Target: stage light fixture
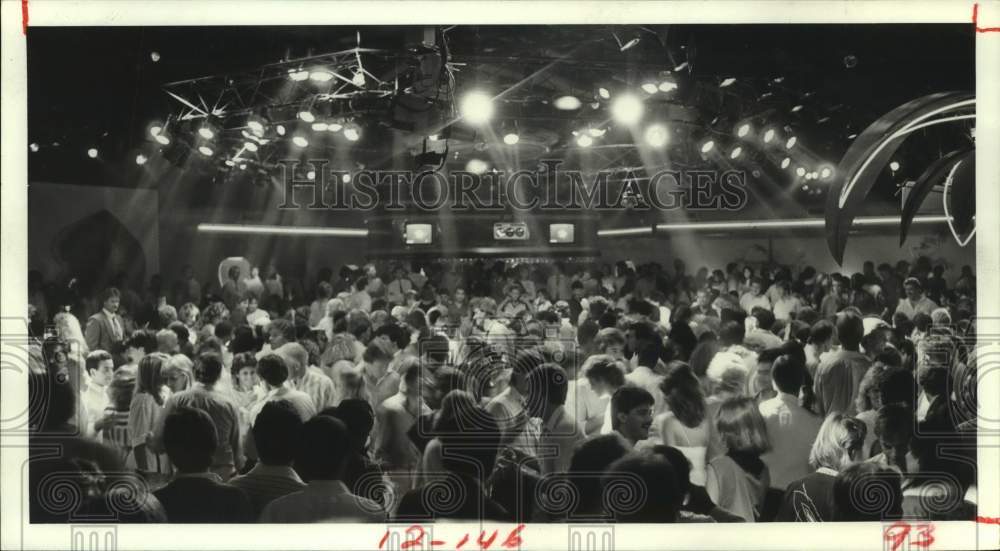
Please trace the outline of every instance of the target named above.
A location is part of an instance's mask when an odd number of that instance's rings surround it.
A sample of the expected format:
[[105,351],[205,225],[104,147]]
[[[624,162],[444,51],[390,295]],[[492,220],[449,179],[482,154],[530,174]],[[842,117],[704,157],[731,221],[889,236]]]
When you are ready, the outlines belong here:
[[225,165],[229,167],[231,167],[235,166],[236,162],[230,159],[226,159],[224,162]]
[[588,128],[587,133],[592,137],[601,137],[605,135],[608,130],[600,128],[594,127],[590,127],[592,128]]
[[785,144],[786,149],[792,149],[795,145],[797,142],[797,137],[793,136],[789,138],[788,139]]
[[785,169],[789,167],[791,162],[791,158],[790,157],[786,157],[781,161],[780,168]]
[[352,124],[344,128],[344,136],[347,140],[352,141],[358,141],[360,137],[360,128],[356,125]]
[[309,79],[310,75],[309,71],[303,70],[289,69],[289,78],[293,81],[299,82],[304,81]]
[[484,161],[480,159],[473,158],[468,161],[466,165],[466,171],[475,174],[481,174],[485,173],[489,169],[488,164]]
[[804,107],[804,106],[800,104],[792,107],[791,112],[794,113],[801,111]]
[[830,179],[833,175],[833,168],[826,166],[821,168],[820,174],[820,178],[824,180]]
[[248,142],[245,142],[243,147],[248,151],[253,152],[257,152],[259,148],[259,146],[255,143],[251,141],[246,141]]
[[581,107],[582,103],[577,97],[569,95],[563,96],[556,99],[553,104],[556,109],[563,110],[576,110]]
[[588,134],[582,134],[577,137],[576,142],[578,146],[583,148],[590,147],[593,143],[593,138]]
[[655,94],[658,90],[658,85],[652,82],[647,82],[641,85],[642,90],[649,94]]
[[205,156],[209,156],[213,155],[214,151],[209,147],[206,145],[202,145],[198,147],[198,151],[203,155]]
[[737,78],[729,77],[727,78],[726,78],[720,83],[719,87],[722,88],[727,87],[735,83]]
[[519,135],[514,132],[510,132],[505,134],[503,138],[504,143],[508,145],[516,145],[519,141]]
[[311,170],[307,172],[306,177],[309,180],[315,180],[316,176],[316,174],[315,170]]
[[344,173],[342,177],[342,182],[346,184],[346,183],[350,183],[352,179],[352,177],[350,173]]
[[243,163],[239,165],[239,169],[242,170],[246,170],[247,166],[245,163]]
[[252,133],[258,136],[262,136],[267,125],[267,120],[262,116],[258,114],[253,114],[248,117],[246,124]]
[[646,143],[651,146],[658,148],[666,145],[669,141],[669,134],[668,129],[663,125],[659,124],[655,124],[648,127],[645,131],[644,135]]
[[31,143],[29,146],[30,151],[33,152],[38,152],[40,148],[39,144],[35,143]]
[[857,136],[857,134],[855,133],[853,133],[849,135],[848,134],[847,139],[852,139],[852,140],[856,138]]
[[292,138],[292,142],[297,146],[303,148],[308,146],[309,144],[308,140],[304,137],[300,135],[297,135]]
[[365,75],[363,71],[359,68],[353,75],[351,81],[353,85],[359,88],[363,88],[366,83]]
[[610,91],[606,88],[602,87],[598,87],[598,94],[601,98],[606,100],[610,99],[611,95]]
[[668,79],[661,82],[658,86],[659,91],[666,93],[676,90],[678,87],[677,83],[671,79]]
[[312,123],[311,127],[313,131],[327,131],[329,126],[328,123],[324,122],[316,122]]
[[751,132],[752,128],[749,123],[744,123],[739,125],[736,133],[738,137],[743,138],[747,136]]
[[332,123],[328,123],[327,130],[327,131],[332,132],[337,132],[343,129],[343,125],[341,123],[335,122],[330,122]]
[[639,121],[643,113],[644,107],[642,101],[632,93],[628,93],[617,97],[612,104],[611,109],[613,118],[618,122],[625,125],[634,125]]
[[286,129],[284,125],[283,125],[278,124],[276,128],[276,131],[279,136],[284,136],[286,133]]
[[804,167],[797,167],[796,170],[796,174],[800,177],[802,177],[806,175],[806,171]]
[[159,135],[162,130],[162,127],[158,125],[154,125],[149,128],[150,135],[154,138],[158,135]]
[[773,141],[776,136],[776,132],[774,128],[769,128],[764,132],[763,139],[763,143],[769,143]]
[[700,150],[702,154],[707,154],[711,152],[714,148],[715,144],[714,140],[708,139],[701,145]]
[[734,160],[739,158],[742,155],[743,151],[741,146],[735,146],[731,151],[730,155],[730,159]]
[[299,111],[297,115],[299,119],[307,123],[311,123],[315,121],[315,115],[311,111],[307,110]]
[[471,124],[478,125],[484,124],[490,120],[494,111],[494,106],[492,102],[492,98],[483,92],[475,91],[465,95],[461,102],[460,110],[464,119]]
[[814,179],[812,180],[818,179],[819,176],[817,172],[815,171],[813,171],[809,173],[809,175],[810,179]]
[[168,145],[171,143],[171,139],[166,131],[162,131],[154,137],[155,141],[162,145]]
[[891,171],[895,172],[899,170],[901,165],[898,161],[894,161],[890,162],[889,167]]
[[309,72],[309,79],[315,82],[322,83],[327,82],[335,77],[334,76],[333,73],[327,69],[323,68],[317,68]]
[[150,54],[150,58],[154,63],[158,62],[161,58],[161,57],[160,53],[156,51],[152,51]]
[[98,156],[98,150],[95,148],[92,148],[88,149],[87,154],[90,158],[97,158]]
[[138,165],[144,165],[147,161],[148,160],[146,156],[142,154],[138,154],[135,159],[135,163]]

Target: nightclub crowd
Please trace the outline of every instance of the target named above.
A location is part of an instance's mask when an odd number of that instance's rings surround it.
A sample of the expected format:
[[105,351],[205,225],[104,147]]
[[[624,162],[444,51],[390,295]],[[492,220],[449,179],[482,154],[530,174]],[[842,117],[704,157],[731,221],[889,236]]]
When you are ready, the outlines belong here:
[[[866,262],[859,274],[819,273],[813,267],[737,266],[691,273],[679,258],[668,269],[658,264],[559,262],[389,262],[322,270],[308,287],[267,268],[265,276],[231,267],[223,284],[199,282],[190,266],[172,286],[156,278],[145,290],[131,289],[123,276],[97,293],[47,281],[36,271],[29,276],[32,522],[91,521],[201,523],[387,522],[400,520],[473,519],[526,522],[799,522],[910,519],[969,520],[975,518],[976,398],[974,353],[975,276],[968,265],[950,275],[924,257],[894,265]],[[69,498],[59,484],[75,487]]]

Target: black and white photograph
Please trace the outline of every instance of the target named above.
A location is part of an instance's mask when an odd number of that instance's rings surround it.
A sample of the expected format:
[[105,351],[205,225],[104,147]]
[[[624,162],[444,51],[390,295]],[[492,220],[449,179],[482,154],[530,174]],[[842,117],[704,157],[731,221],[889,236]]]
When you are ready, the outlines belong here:
[[[107,25],[34,23],[31,2],[4,2],[4,44],[19,42],[20,74],[4,69],[4,162],[19,162],[16,178],[4,176],[3,483],[4,548],[157,549],[191,546],[218,549],[563,549],[599,551],[694,547],[796,548],[987,549],[999,546],[996,391],[997,301],[997,60],[984,64],[985,42],[997,53],[999,3],[961,6],[970,19],[785,22],[780,3],[758,2],[774,21],[726,21],[726,2],[711,3],[721,18],[657,15],[647,23],[612,16],[552,22],[568,4],[548,3],[545,23],[493,21],[464,6],[469,22],[455,22],[446,1],[408,23],[400,2],[338,20],[336,3],[316,2],[317,20],[180,23],[108,19]],[[506,8],[529,13],[535,4],[512,1]]]

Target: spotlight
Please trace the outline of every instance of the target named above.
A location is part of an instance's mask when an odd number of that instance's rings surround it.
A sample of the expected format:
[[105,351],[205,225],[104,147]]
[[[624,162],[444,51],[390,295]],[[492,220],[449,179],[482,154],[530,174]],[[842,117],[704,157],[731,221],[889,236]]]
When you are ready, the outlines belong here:
[[611,94],[610,92],[607,88],[601,87],[599,88],[598,89],[598,94],[601,98],[606,100],[611,98]]
[[353,85],[359,88],[364,88],[366,81],[365,76],[363,71],[359,69],[360,70],[356,71],[352,77],[352,81],[351,81]]
[[856,138],[857,136],[857,134],[855,133],[853,133],[849,135],[848,134],[847,138],[852,140]]
[[266,119],[259,115],[251,115],[247,120],[246,124],[252,133],[258,136],[262,136],[265,130],[267,123]]
[[315,115],[311,111],[307,110],[299,111],[297,115],[300,120],[309,123],[315,122]]
[[460,110],[464,119],[472,124],[478,125],[483,124],[490,120],[493,114],[494,108],[492,100],[486,93],[476,91],[468,93],[463,99],[461,103]]
[[289,69],[289,78],[293,81],[299,82],[304,81],[310,78],[310,73],[305,70],[299,70]]
[[279,136],[284,136],[286,133],[286,128],[282,125],[277,125],[276,130],[276,131]]
[[155,141],[162,145],[170,145],[171,141],[168,133],[164,130],[159,131],[154,137]]
[[773,128],[769,128],[764,132],[763,139],[764,143],[769,143],[773,141],[776,136],[776,132]]
[[592,137],[601,137],[605,135],[606,129],[599,128],[595,127],[592,127],[587,130],[587,133]]
[[309,72],[309,79],[315,82],[323,83],[328,81],[334,78],[333,73],[326,69],[316,69]]
[[737,79],[730,77],[725,79],[720,83],[719,88],[727,87],[735,83]]
[[156,51],[151,51],[150,56],[151,60],[155,63],[159,61],[161,57],[160,53]]
[[688,67],[689,63],[685,61],[673,68],[674,72],[678,72],[683,70]]
[[797,167],[796,170],[796,174],[800,177],[802,177],[806,175],[806,171],[804,167]]
[[899,170],[900,168],[900,163],[897,161],[891,161],[889,165],[890,170],[894,172]]
[[562,96],[556,99],[553,104],[556,109],[563,110],[576,110],[580,108],[582,104],[580,100],[574,96],[566,95],[567,96]]
[[793,136],[786,141],[785,145],[786,149],[790,149],[794,147],[797,142],[797,137]]
[[226,159],[224,162],[225,165],[229,167],[231,167],[235,166],[235,161],[234,161],[230,159]]
[[155,138],[162,131],[162,127],[158,125],[154,125],[149,128],[150,135]]
[[97,158],[98,154],[98,150],[95,148],[92,148],[88,149],[87,154],[90,158]]
[[311,180],[315,180],[316,176],[316,174],[315,170],[309,170],[306,175],[307,179]]
[[782,169],[786,169],[790,166],[791,160],[789,157],[785,157],[781,162],[780,166]]
[[791,112],[795,113],[801,111],[804,107],[804,106],[800,104],[801,105],[796,105],[792,107]]
[[313,131],[327,131],[329,126],[328,123],[322,122],[316,122],[312,123],[311,127]]
[[309,144],[308,140],[304,137],[300,135],[292,137],[292,142],[297,146],[303,148],[308,146]]
[[519,141],[519,134],[512,132],[505,134],[502,141],[508,145],[516,145]]
[[652,82],[648,82],[641,85],[642,90],[649,94],[655,94],[658,90],[658,85]]
[[734,160],[738,158],[742,155],[743,151],[741,146],[737,146],[732,149],[732,150],[730,154],[730,159]]
[[209,147],[206,145],[201,145],[203,146],[199,146],[198,150],[201,154],[205,156],[209,156],[213,155],[214,151]]
[[31,143],[29,146],[30,151],[33,152],[38,152],[40,148],[40,146],[36,143]]
[[138,154],[135,159],[135,163],[138,165],[144,165],[147,161],[148,160],[146,156],[142,154]]
[[488,169],[488,165],[485,161],[478,159],[473,158],[469,160],[466,166],[466,171],[475,174],[481,174],[485,173]]
[[241,163],[239,166],[239,169],[242,170],[246,170],[247,166],[245,163]]
[[809,173],[809,177],[814,180],[819,178],[819,176],[817,172],[815,171],[813,171]]
[[746,137],[750,132],[752,128],[749,123],[745,123],[740,125],[737,129],[737,136],[741,138]]
[[648,145],[658,148],[667,144],[669,140],[669,133],[666,127],[659,124],[650,125],[645,131],[644,136]]
[[700,148],[701,154],[706,154],[710,152],[714,149],[715,145],[714,140],[709,139],[702,144]]
[[214,138],[216,133],[216,129],[211,124],[206,122],[205,124],[198,129],[198,133],[201,137],[205,139],[210,140]]
[[611,107],[612,115],[617,122],[627,125],[633,125],[637,123],[643,114],[643,104],[634,94],[626,94],[617,97]]
[[352,178],[349,172],[342,175],[342,182],[345,183],[350,183]]
[[246,141],[248,142],[245,142],[243,147],[248,151],[253,152],[257,152],[259,148],[259,146],[255,143],[251,141]]
[[675,81],[671,80],[663,80],[658,86],[659,91],[665,93],[670,92],[677,89],[678,85]]
[[360,137],[360,131],[358,127],[354,125],[344,128],[344,137],[350,141],[358,141]]
[[339,123],[333,122],[335,123],[328,123],[327,130],[330,132],[337,132],[343,129],[343,125]]
[[587,134],[582,134],[576,138],[576,142],[578,146],[583,148],[590,147],[593,143],[593,138]]
[[825,166],[821,168],[819,176],[821,179],[826,180],[830,179],[833,175],[833,170],[830,166]]

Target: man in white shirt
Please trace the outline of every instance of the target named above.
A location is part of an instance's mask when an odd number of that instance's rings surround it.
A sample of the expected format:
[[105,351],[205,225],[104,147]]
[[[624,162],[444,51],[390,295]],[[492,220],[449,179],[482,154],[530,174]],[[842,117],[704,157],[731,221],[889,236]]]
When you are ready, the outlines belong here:
[[652,395],[644,389],[627,383],[616,391],[611,400],[612,430],[620,434],[627,441],[629,446],[634,448],[637,443],[649,438],[649,431],[652,425],[654,400]]
[[564,406],[568,387],[568,378],[566,372],[557,364],[543,364],[530,372],[530,393],[528,401],[529,414],[542,420],[537,456],[541,467],[542,475],[567,472],[574,452],[577,446],[586,439],[583,428]]
[[310,365],[308,351],[300,344],[294,342],[283,345],[275,351],[279,355],[285,360],[289,374],[288,380],[285,384],[290,388],[303,392],[310,397],[317,411],[321,411],[326,408],[335,406],[336,392],[332,380],[328,377],[317,367]]
[[663,375],[655,371],[660,361],[660,356],[662,349],[662,342],[653,325],[649,322],[636,322],[629,329],[629,335],[635,349],[636,367],[629,373],[625,375],[626,383],[646,389],[654,399],[654,405],[653,416],[658,415],[666,410],[665,400],[659,386],[663,379]]
[[760,403],[758,408],[765,422],[771,449],[760,457],[768,467],[770,475],[770,487],[775,490],[784,491],[789,484],[804,477],[814,471],[809,464],[810,451],[823,420],[798,404],[798,395],[805,381],[806,369],[788,354],[777,358],[773,363],[771,369],[771,379],[773,387],[777,393],[775,397]]
[[103,350],[94,350],[87,355],[85,362],[85,367],[89,380],[81,392],[81,401],[85,409],[87,418],[87,426],[84,430],[84,434],[99,437],[104,428],[113,421],[113,416],[104,410],[110,406],[108,387],[112,380],[114,372],[114,362],[111,354]]
[[314,416],[318,411],[311,397],[304,392],[290,388],[285,384],[289,375],[288,367],[284,357],[273,353],[260,358],[257,365],[257,372],[266,392],[265,398],[257,402],[251,407],[248,413],[249,424],[253,425],[257,416],[268,401],[284,400],[291,403],[303,422]]
[[771,311],[771,304],[769,299],[762,294],[762,284],[759,278],[753,278],[751,281],[751,290],[743,295],[740,300],[740,305],[747,314],[751,314],[754,307],[760,307]]
[[596,355],[588,358],[581,369],[581,374],[570,389],[567,398],[566,406],[583,426],[587,437],[599,435],[609,407],[611,394],[625,383],[625,366],[610,356],[604,355]]
[[389,304],[394,305],[404,305],[406,294],[410,291],[415,290],[413,282],[406,278],[405,270],[401,266],[397,266],[393,271],[393,280],[389,282],[386,288],[386,299]]
[[923,287],[919,279],[912,277],[908,277],[903,283],[906,297],[900,300],[895,311],[902,313],[912,320],[916,314],[923,313],[930,315],[938,306],[936,303],[924,295]]

